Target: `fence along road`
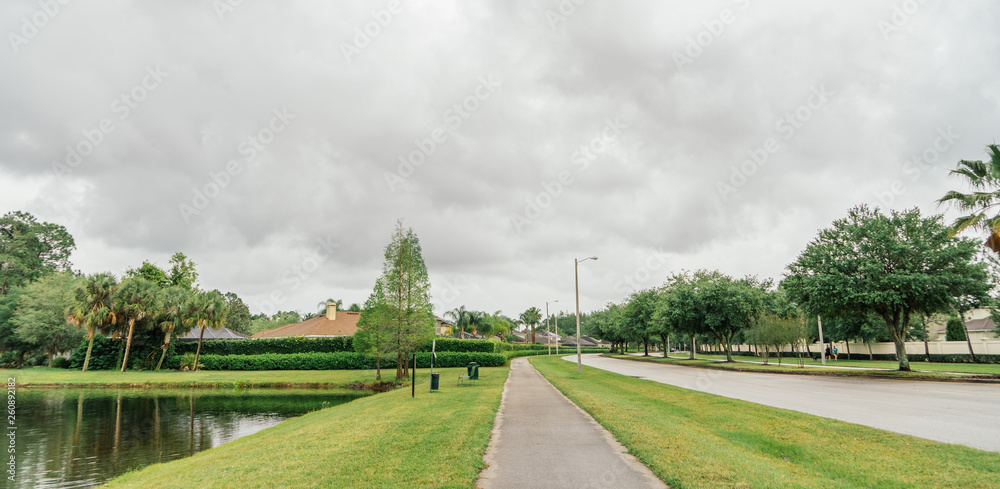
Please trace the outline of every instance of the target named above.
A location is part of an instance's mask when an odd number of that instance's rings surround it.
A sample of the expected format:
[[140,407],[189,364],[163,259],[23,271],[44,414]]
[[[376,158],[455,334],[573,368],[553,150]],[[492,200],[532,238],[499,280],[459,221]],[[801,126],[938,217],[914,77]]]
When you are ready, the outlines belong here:
[[[592,354],[583,356],[583,365],[703,392],[845,421],[947,443],[958,444],[1000,453],[1000,385],[954,382],[909,381],[747,373],[706,369],[605,358]],[[562,359],[576,362],[576,355]]]

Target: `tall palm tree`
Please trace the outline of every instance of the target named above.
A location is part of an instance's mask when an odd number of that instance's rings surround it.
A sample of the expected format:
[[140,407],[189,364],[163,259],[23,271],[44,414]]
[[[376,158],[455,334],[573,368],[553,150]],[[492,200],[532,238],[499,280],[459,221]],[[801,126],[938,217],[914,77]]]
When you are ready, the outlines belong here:
[[960,175],[974,191],[967,194],[952,190],[946,193],[944,197],[938,200],[939,204],[950,203],[957,209],[970,214],[957,218],[950,228],[953,235],[969,228],[990,233],[984,245],[1000,255],[1000,212],[993,213],[1000,205],[1000,147],[996,144],[987,145],[987,152],[990,157],[989,161],[973,161],[961,160],[956,169],[951,171],[950,175]]
[[104,332],[118,321],[113,311],[112,296],[117,287],[117,279],[111,273],[99,273],[87,276],[76,290],[76,301],[67,313],[67,321],[78,327],[82,325],[85,329],[88,342],[88,346],[82,370],[86,372],[88,368],[95,336],[99,332]]
[[467,311],[464,305],[463,305],[445,313],[446,317],[454,321],[456,327],[460,329],[461,333],[460,337],[464,338],[464,334],[465,328],[468,324],[468,317],[469,311]]
[[467,320],[468,326],[472,329],[473,333],[473,337],[478,336],[479,328],[483,326],[486,320],[487,320],[486,313],[481,311],[467,311]]
[[531,307],[521,314],[520,317],[521,321],[531,328],[530,344],[535,344],[535,328],[541,320],[542,314],[539,308],[535,307]]
[[128,321],[127,339],[124,356],[122,361],[121,372],[125,372],[128,360],[136,322],[157,314],[159,307],[157,295],[158,286],[150,280],[139,277],[124,279],[112,296],[115,308],[121,315],[120,321]]
[[160,290],[161,304],[161,310],[157,320],[157,325],[166,334],[162,349],[161,357],[155,370],[160,370],[170,343],[172,333],[184,334],[191,330],[194,326],[185,313],[184,305],[191,294],[189,290],[179,286],[173,286]]
[[228,310],[225,299],[219,291],[215,290],[208,292],[196,292],[188,301],[185,308],[190,318],[200,329],[198,345],[194,362],[193,370],[197,371],[199,367],[200,352],[203,340],[204,331],[206,327],[215,327],[224,323],[228,314]]

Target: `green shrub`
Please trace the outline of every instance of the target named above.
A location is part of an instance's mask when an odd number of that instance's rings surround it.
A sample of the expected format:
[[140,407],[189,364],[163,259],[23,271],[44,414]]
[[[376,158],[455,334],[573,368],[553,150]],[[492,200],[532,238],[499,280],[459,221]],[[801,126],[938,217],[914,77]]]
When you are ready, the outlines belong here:
[[68,369],[70,363],[68,358],[62,357],[58,357],[54,359],[52,364],[53,368]]
[[[290,337],[286,338],[271,338],[239,340],[207,340],[202,342],[201,355],[250,355],[271,354],[353,352],[352,337],[348,336],[343,337],[321,338]],[[196,352],[198,345],[197,340],[188,342],[180,342],[176,347],[177,354],[192,353]]]
[[[120,367],[120,363],[119,352],[121,348],[121,342],[99,334],[95,335],[88,370],[114,370]],[[85,338],[74,352],[71,354],[69,368],[74,369],[82,369],[88,346],[88,340]]]
[[[203,355],[200,360],[203,370],[354,370],[375,368],[375,359],[370,355],[352,352],[336,352],[334,353],[304,353],[248,355]],[[503,354],[472,352],[438,352],[435,366],[442,368],[449,367],[462,367],[473,361],[484,367],[501,366],[507,362]],[[428,352],[417,353],[417,368],[430,368],[431,354]],[[380,366],[384,369],[396,368],[395,358],[383,360]]]
[[[488,340],[475,340],[452,338],[436,338],[435,352],[472,352],[495,353],[495,343]],[[433,344],[429,342],[418,350],[422,352],[430,352]]]
[[946,324],[946,341],[966,341],[966,336],[964,324],[958,317],[952,316],[948,320]]

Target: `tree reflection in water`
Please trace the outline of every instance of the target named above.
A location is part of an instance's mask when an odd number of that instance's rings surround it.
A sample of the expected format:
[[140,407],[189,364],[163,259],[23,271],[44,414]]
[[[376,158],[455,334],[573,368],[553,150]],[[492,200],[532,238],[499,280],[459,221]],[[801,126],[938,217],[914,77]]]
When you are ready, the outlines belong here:
[[272,390],[256,389],[236,391],[193,390],[24,389],[18,394],[19,425],[17,443],[18,474],[16,487],[62,488],[95,486],[127,471],[188,456],[275,425],[288,418],[326,407],[344,403],[369,393],[337,390]]

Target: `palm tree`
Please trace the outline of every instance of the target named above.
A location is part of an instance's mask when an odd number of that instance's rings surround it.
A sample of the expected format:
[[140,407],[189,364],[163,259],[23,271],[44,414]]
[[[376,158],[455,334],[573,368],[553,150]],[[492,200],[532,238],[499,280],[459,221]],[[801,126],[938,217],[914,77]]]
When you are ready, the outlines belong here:
[[68,312],[66,321],[76,326],[84,326],[88,342],[88,346],[82,370],[86,372],[88,368],[95,336],[99,332],[103,332],[118,321],[113,311],[112,296],[117,287],[117,280],[111,273],[99,273],[87,276],[76,291],[76,299],[74,304]]
[[121,372],[125,372],[132,342],[136,322],[157,314],[159,308],[157,294],[158,286],[150,280],[139,277],[124,279],[112,296],[116,309],[121,315],[120,320],[128,322],[127,338],[124,356],[122,362]]
[[481,311],[467,311],[467,320],[468,326],[472,328],[473,333],[473,337],[477,336],[479,328],[482,327],[487,319],[486,317],[486,313]]
[[219,291],[215,290],[208,292],[199,292],[193,295],[187,302],[185,308],[190,318],[200,329],[199,340],[194,363],[193,370],[197,371],[199,367],[200,352],[203,340],[204,331],[206,327],[213,327],[224,323],[228,314],[228,310],[225,299]]
[[465,328],[468,324],[468,316],[469,314],[464,305],[445,313],[446,317],[454,321],[456,327],[460,328],[461,334],[460,338],[464,338],[464,334]]
[[336,304],[338,312],[343,310],[343,301],[339,299],[337,301],[331,298],[317,304],[318,312],[315,316],[322,316],[326,314],[327,309],[327,305],[332,302]]
[[531,336],[530,343],[535,344],[535,327],[541,320],[542,314],[539,308],[535,307],[531,307],[521,314],[520,318],[523,323],[530,326],[531,330]]
[[172,333],[185,334],[195,325],[186,317],[184,306],[190,295],[190,291],[180,286],[172,286],[160,291],[162,309],[158,317],[157,324],[165,334],[165,338],[162,348],[161,357],[155,370],[160,370],[169,346]]
[[949,174],[962,176],[975,191],[967,194],[952,190],[946,193],[944,197],[938,200],[939,204],[948,203],[960,210],[970,214],[957,218],[950,228],[953,235],[969,228],[981,231],[987,231],[989,235],[985,245],[1000,255],[1000,213],[993,215],[993,210],[1000,205],[1000,147],[996,144],[987,145],[987,152],[990,157],[990,161],[973,161],[961,160],[956,169]]

